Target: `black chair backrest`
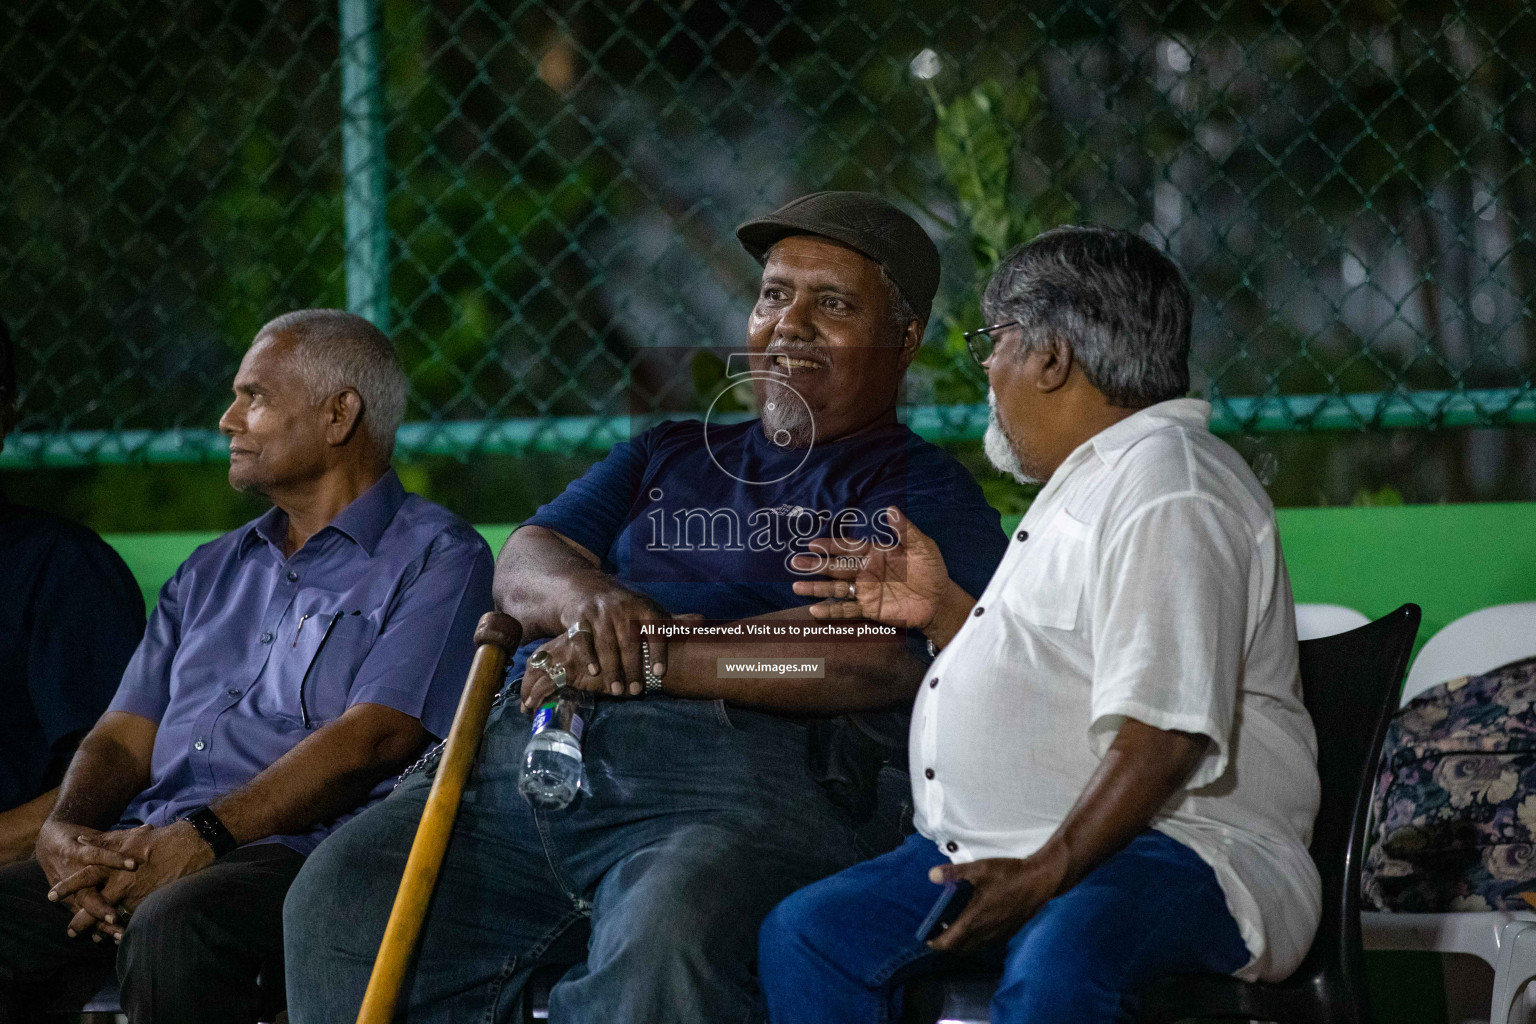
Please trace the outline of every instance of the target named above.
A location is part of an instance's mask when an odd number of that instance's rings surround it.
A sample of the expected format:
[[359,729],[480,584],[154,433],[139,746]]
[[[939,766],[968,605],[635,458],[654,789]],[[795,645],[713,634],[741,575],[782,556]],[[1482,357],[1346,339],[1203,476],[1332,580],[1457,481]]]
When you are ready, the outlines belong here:
[[1300,668],[1304,702],[1317,732],[1321,799],[1310,851],[1321,875],[1322,918],[1311,950],[1292,978],[1321,988],[1347,987],[1364,978],[1360,934],[1360,874],[1373,785],[1385,733],[1395,710],[1422,613],[1417,605],[1406,604],[1384,617],[1346,633],[1300,642]]

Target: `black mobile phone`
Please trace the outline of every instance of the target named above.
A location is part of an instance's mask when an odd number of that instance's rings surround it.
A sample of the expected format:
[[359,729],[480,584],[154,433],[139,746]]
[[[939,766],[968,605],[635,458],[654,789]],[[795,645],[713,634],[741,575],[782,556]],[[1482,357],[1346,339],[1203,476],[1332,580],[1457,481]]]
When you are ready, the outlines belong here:
[[945,883],[935,903],[916,933],[917,941],[925,943],[931,941],[944,932],[962,913],[974,893],[973,885],[964,879]]

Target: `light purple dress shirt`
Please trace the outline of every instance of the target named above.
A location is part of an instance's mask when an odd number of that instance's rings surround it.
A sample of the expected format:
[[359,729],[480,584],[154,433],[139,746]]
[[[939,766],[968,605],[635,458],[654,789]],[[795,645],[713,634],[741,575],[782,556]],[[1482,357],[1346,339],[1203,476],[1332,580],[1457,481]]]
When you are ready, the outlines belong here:
[[[109,710],[132,713],[158,723],[149,784],[126,809],[121,825],[165,825],[247,783],[320,727],[360,702],[383,704],[418,719],[433,736],[446,736],[472,657],[472,634],[479,616],[491,609],[492,560],[487,544],[467,522],[405,489],[392,469],[287,559],[283,556],[287,516],[276,507],[253,522],[196,549],[167,583]],[[306,855],[355,811],[301,833],[267,837]],[[372,790],[369,804],[392,789],[392,777]]]

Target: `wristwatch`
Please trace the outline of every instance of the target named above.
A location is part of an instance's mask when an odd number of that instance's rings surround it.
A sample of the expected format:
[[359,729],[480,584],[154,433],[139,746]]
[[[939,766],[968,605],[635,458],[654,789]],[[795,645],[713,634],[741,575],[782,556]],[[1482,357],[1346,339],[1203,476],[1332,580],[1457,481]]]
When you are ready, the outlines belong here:
[[200,836],[211,848],[216,859],[222,857],[238,848],[238,844],[225,825],[209,807],[205,805],[192,811],[181,819],[192,824]]

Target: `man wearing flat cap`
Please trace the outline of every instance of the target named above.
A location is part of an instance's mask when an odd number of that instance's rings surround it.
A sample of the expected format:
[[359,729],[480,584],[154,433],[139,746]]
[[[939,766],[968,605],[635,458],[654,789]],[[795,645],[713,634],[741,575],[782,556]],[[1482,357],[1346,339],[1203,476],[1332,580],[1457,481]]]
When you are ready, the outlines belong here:
[[[857,826],[870,810],[874,739],[909,707],[930,655],[918,636],[868,642],[800,633],[816,624],[792,585],[808,575],[791,564],[810,538],[893,545],[907,517],[935,540],[958,586],[979,594],[1006,546],[997,515],[963,467],[897,421],[899,383],[921,340],[939,278],[937,249],[915,221],[883,200],[860,192],[808,195],[738,229],[738,239],[764,267],[745,347],[760,418],[733,425],[669,420],[623,443],[516,531],[499,556],[496,605],[522,622],[531,641],[516,654],[506,696],[492,712],[401,1002],[410,1021],[510,1020],[530,973],[546,964],[567,968],[550,995],[550,1017],[565,1024],[760,1020],[755,968],[757,927],[778,899],[866,855]],[[430,757],[387,800],[343,827],[310,858],[289,896],[285,917],[290,1015],[295,1024],[351,1019],[357,1010],[436,766]],[[527,712],[552,696],[556,681],[594,695],[583,738],[586,785],[565,810],[534,809],[519,796],[517,779],[530,729]],[[701,623],[726,629],[718,638],[667,642],[640,627]]]

